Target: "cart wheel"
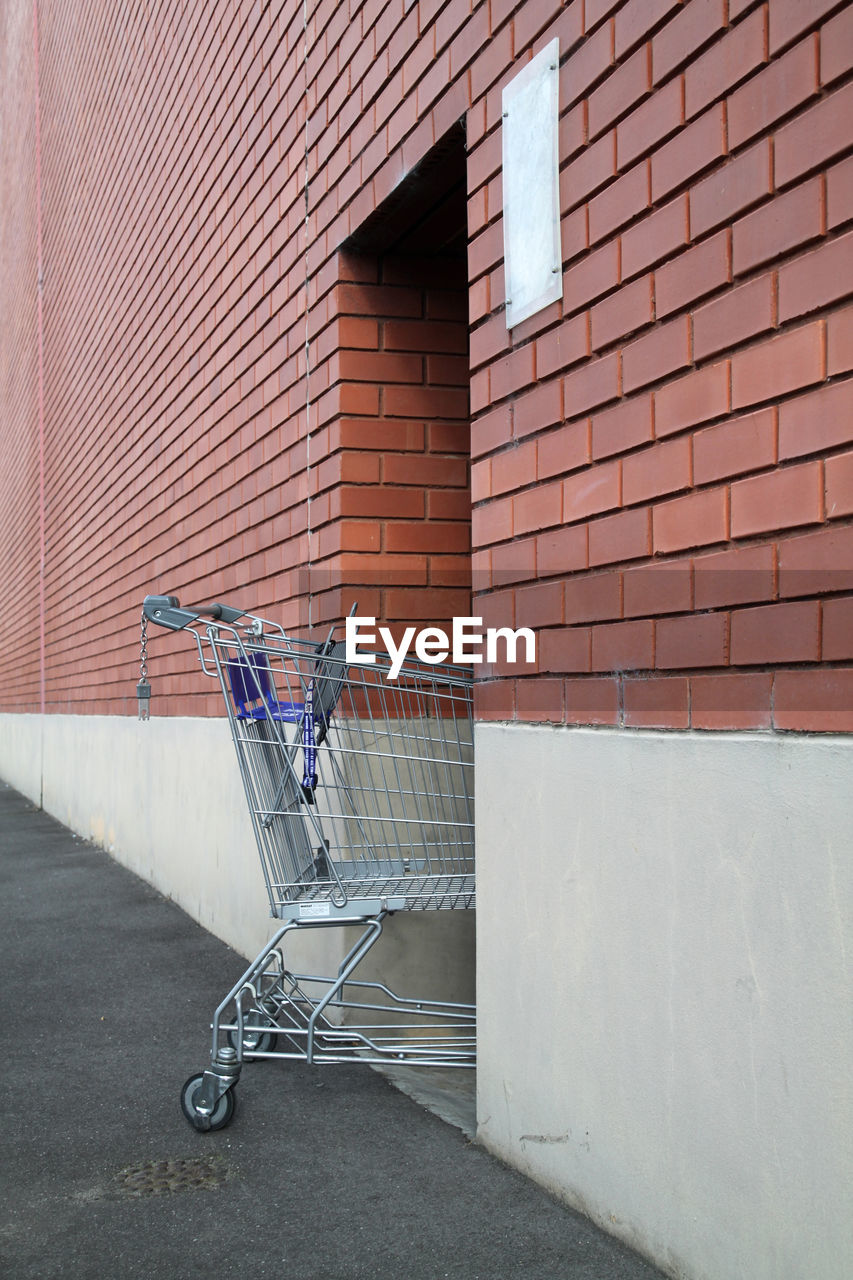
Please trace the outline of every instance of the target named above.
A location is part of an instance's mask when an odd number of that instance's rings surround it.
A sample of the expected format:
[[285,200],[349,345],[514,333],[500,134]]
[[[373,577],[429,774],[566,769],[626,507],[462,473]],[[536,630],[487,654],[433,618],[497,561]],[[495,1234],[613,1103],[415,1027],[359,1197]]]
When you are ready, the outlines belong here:
[[[195,1108],[195,1101],[200,1092],[205,1073],[196,1073],[185,1082],[181,1092],[181,1106],[184,1116],[195,1129],[203,1131],[201,1120]],[[235,1107],[234,1087],[232,1086],[220,1097],[215,1106],[207,1128],[212,1131],[224,1128],[232,1119]]]
[[[263,1030],[265,1026],[272,1025],[272,1019],[267,1016],[255,1014],[253,1022],[251,1018],[245,1019],[242,1042],[242,1049],[244,1054],[268,1053],[274,1047],[276,1038],[273,1032]],[[226,1037],[229,1044],[234,1048],[238,1049],[238,1033],[234,1031],[227,1031]]]

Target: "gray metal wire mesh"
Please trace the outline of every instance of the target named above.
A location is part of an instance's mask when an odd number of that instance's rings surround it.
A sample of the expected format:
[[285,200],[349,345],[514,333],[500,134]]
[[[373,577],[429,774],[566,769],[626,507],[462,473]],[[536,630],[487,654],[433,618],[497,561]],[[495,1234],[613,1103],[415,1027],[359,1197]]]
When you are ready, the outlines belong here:
[[[427,910],[468,908],[474,905],[472,682],[464,668],[407,663],[394,681],[389,678],[390,660],[378,654],[374,665],[348,665],[342,644],[322,646],[265,631],[250,636],[248,628],[209,626],[198,638],[204,667],[219,675],[273,912],[281,918],[305,919],[386,909]],[[212,668],[207,662],[205,639],[212,653]]]

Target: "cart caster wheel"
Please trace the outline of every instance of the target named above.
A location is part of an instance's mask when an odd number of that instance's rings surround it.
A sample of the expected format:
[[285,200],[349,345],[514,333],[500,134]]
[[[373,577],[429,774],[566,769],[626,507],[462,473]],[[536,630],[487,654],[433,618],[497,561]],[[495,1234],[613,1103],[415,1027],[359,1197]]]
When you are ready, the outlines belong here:
[[[262,1028],[271,1024],[271,1019],[255,1015],[257,1021],[245,1020],[242,1041],[242,1048],[243,1054],[267,1053],[274,1048],[276,1039],[275,1034]],[[237,1049],[239,1045],[239,1039],[237,1031],[228,1031],[225,1035],[230,1046]]]
[[181,1091],[181,1106],[184,1116],[193,1127],[199,1131],[218,1130],[227,1126],[233,1117],[235,1106],[234,1087],[229,1088],[217,1101],[208,1124],[205,1125],[195,1109],[195,1101],[200,1092],[205,1073],[196,1073],[187,1080]]

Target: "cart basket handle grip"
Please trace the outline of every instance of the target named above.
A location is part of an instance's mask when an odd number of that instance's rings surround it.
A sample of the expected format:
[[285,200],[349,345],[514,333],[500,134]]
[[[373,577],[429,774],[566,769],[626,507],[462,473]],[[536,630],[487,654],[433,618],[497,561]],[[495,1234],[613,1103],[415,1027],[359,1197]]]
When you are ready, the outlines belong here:
[[203,615],[233,625],[245,612],[220,603],[205,604],[182,609],[177,596],[164,596],[150,595],[145,597],[143,604],[143,614],[147,619],[171,630],[179,631]]

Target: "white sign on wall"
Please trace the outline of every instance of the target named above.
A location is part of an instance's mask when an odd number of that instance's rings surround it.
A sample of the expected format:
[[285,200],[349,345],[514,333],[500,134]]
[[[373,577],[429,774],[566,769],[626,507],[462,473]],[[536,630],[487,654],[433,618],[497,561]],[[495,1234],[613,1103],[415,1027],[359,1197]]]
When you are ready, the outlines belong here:
[[559,199],[558,104],[559,68],[559,40],[554,39],[522,69],[503,90],[502,103],[503,217],[507,328],[512,327],[562,297],[562,274]]

